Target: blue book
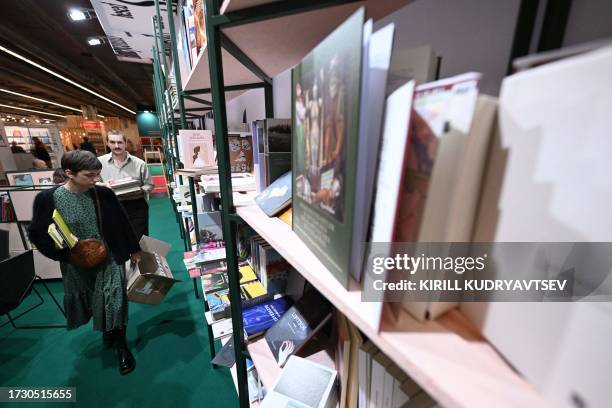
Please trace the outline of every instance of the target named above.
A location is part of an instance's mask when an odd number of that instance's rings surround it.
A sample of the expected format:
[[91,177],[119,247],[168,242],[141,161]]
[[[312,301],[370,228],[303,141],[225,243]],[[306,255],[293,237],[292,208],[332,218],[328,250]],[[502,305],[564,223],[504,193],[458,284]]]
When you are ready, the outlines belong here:
[[250,307],[243,309],[243,327],[246,334],[247,338],[251,338],[263,333],[281,318],[286,311],[292,306],[292,300],[288,297],[285,296],[275,299]]
[[284,210],[291,204],[292,196],[292,173],[289,171],[280,177],[269,186],[255,198],[255,201],[266,214],[270,217],[275,216]]

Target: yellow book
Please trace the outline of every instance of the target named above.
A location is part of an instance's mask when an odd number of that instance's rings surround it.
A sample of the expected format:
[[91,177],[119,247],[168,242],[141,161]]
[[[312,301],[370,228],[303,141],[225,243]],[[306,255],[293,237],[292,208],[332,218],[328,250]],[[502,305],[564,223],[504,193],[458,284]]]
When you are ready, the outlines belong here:
[[240,280],[240,284],[242,284],[253,281],[257,280],[257,277],[254,271],[250,265],[243,265],[239,267]]
[[57,249],[61,249],[65,247],[63,238],[59,232],[57,230],[56,225],[53,223],[48,226],[48,233],[54,242]]
[[55,209],[52,214],[52,218],[60,234],[61,234],[69,248],[72,248],[77,244],[78,238],[72,234],[72,233],[59,212]]
[[258,281],[254,281],[241,286],[241,290],[247,299],[250,299],[267,294],[267,293],[263,285]]

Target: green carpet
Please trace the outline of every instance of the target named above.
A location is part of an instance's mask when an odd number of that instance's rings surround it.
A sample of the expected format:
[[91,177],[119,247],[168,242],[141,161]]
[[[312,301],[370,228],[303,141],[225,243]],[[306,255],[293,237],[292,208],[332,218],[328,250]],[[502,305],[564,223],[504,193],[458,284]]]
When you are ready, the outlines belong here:
[[161,164],[148,164],[149,171],[151,176],[159,175],[163,175],[165,173],[163,173]]
[[[228,369],[212,369],[204,317],[202,300],[194,297],[192,282],[188,277],[182,262],[183,247],[169,200],[165,198],[155,198],[150,201],[150,231],[152,236],[173,244],[167,259],[176,278],[183,280],[176,283],[160,305],[153,306],[130,303],[128,339],[137,362],[136,370],[126,376],[119,376],[114,349],[103,349],[100,332],[93,332],[91,323],[76,330],[49,329],[15,330],[10,325],[0,328],[0,386],[33,387],[67,386],[76,387],[77,405],[85,407],[225,407],[238,406],[236,392]],[[45,304],[17,320],[18,324],[41,324],[62,323],[61,315],[39,283],[37,287],[45,300]],[[60,300],[63,296],[62,282],[53,282],[49,286]],[[33,292],[16,312],[34,304],[36,297]],[[67,404],[39,404],[35,406],[67,406]],[[24,402],[12,406],[22,407]],[[7,320],[2,316],[0,324]]]

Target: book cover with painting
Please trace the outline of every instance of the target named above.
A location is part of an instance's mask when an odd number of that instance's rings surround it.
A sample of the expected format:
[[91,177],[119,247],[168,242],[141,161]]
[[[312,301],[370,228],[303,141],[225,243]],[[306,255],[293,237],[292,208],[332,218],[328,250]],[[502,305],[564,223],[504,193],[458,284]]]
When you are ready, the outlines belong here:
[[412,115],[409,131],[408,149],[405,158],[405,169],[401,192],[398,198],[398,205],[395,231],[393,240],[397,242],[411,242],[418,241],[434,168],[441,140],[457,130],[466,135],[470,128],[478,94],[478,81],[482,75],[475,73],[469,73],[418,86],[415,90]]
[[359,112],[362,54],[362,40],[365,10],[360,8],[307,55],[292,71],[292,85],[293,173],[293,228],[295,232],[344,286],[348,288],[351,251],[351,241],[353,226],[353,212],[355,193],[355,175],[357,164],[357,150],[359,131]]
[[208,130],[186,130],[180,129],[179,134],[180,157],[185,169],[200,169],[207,168],[211,166],[215,166],[215,155],[212,131]]

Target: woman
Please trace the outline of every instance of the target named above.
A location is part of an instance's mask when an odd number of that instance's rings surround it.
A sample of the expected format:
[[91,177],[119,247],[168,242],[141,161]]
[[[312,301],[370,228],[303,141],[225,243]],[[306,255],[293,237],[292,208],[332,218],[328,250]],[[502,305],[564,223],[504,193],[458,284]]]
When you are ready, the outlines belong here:
[[[93,330],[103,331],[103,341],[106,346],[116,345],[120,373],[124,375],[135,369],[135,360],[127,346],[126,335],[127,314],[128,310],[124,264],[129,259],[137,263],[140,259],[140,246],[123,209],[112,190],[95,184],[101,172],[101,163],[91,152],[78,150],[65,153],[60,162],[67,178],[65,184],[43,191],[36,196],[34,203],[33,218],[28,228],[30,240],[45,256],[60,262],[65,291],[64,304],[66,309],[68,330],[73,329],[85,324],[93,317]],[[52,216],[54,209],[58,211],[72,232],[78,239],[103,238],[108,248],[109,256],[102,266],[87,270],[78,267],[70,263],[70,249],[57,249],[47,231],[48,227],[52,222]],[[99,215],[97,209],[96,197],[99,201]],[[98,227],[100,222],[102,226],[102,232]]]
[[52,167],[51,159],[46,147],[38,137],[32,137],[32,141],[34,142],[34,148],[31,153],[36,158],[45,162],[48,169]]

